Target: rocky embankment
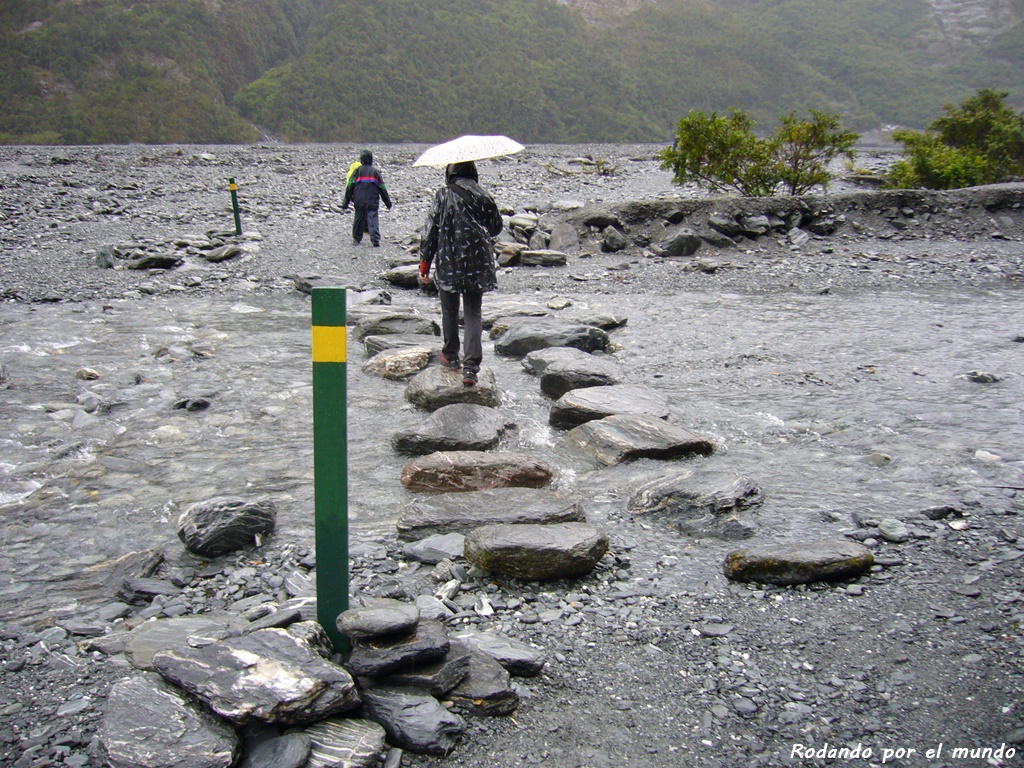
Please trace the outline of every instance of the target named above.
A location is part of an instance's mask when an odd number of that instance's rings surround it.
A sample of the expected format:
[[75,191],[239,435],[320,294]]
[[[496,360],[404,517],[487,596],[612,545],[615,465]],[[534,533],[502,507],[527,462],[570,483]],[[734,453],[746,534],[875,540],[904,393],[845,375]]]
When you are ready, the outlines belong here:
[[[409,279],[419,210],[401,215],[380,259],[353,248],[313,266],[282,247],[284,220],[295,204],[314,214],[302,225],[322,242],[328,202],[253,200],[264,234],[80,238],[77,258],[61,260],[49,237],[74,237],[74,224],[55,216],[54,234],[37,230],[31,266],[9,244],[26,237],[7,211],[4,326],[17,333],[33,303],[74,300],[144,313],[151,298],[288,294],[341,280],[351,286],[350,345],[367,353],[356,375],[401,385],[402,399],[422,417],[413,424],[382,420],[377,432],[403,464],[390,481],[407,495],[393,527],[356,532],[350,552],[352,610],[334,619],[352,648],[335,656],[315,609],[315,552],[277,530],[274,493],[209,499],[181,510],[176,541],[67,574],[77,593],[33,616],[9,610],[2,638],[0,756],[10,765],[398,766],[647,765],[1013,765],[1024,747],[1020,564],[1024,552],[1016,457],[974,456],[984,480],[942,506],[908,498],[904,509],[822,509],[827,536],[809,530],[783,540],[760,540],[757,513],[774,490],[735,469],[720,435],[673,423],[674,403],[661,390],[676,373],[648,366],[660,378],[639,376],[619,338],[661,296],[687,291],[861,292],[868,312],[875,292],[917,286],[1013,292],[1024,270],[1024,187],[1011,185],[953,193],[853,192],[791,200],[692,199],[665,195],[653,200],[583,200],[586,186],[550,191],[544,204],[533,189],[509,206],[507,232],[498,248],[504,293],[487,304],[494,356],[475,389],[436,364],[436,312]],[[38,465],[41,488],[2,507],[11,531],[3,546],[12,561],[48,515],[71,509],[55,491],[65,487],[77,505],[90,503],[73,488],[95,476],[87,459],[60,486]],[[555,444],[544,458],[508,447],[517,400],[542,395]],[[58,410],[28,398],[11,433],[28,443],[34,410],[81,432],[123,417],[87,400]],[[636,461],[660,464],[642,483],[602,482],[601,499],[565,477],[628,468]],[[147,195],[115,186],[79,223],[91,228],[98,216],[130,219]],[[636,296],[632,316],[571,306],[604,291]],[[23,375],[16,341],[5,343],[1,387],[14,399]],[[176,230],[195,212],[154,206],[153,229]],[[219,401],[198,396],[174,398],[174,408],[201,420]],[[970,386],[1016,386],[1004,371],[977,370]],[[696,586],[685,570],[710,564],[720,577]],[[530,392],[508,390],[511,365],[524,368]],[[21,224],[35,220],[31,204],[11,203]],[[7,581],[35,584],[36,561]],[[61,194],[35,202],[41,210],[63,211]],[[893,461],[878,451],[865,451],[871,467]],[[261,439],[256,428],[238,430],[243,442]],[[41,596],[10,592],[39,607]]]

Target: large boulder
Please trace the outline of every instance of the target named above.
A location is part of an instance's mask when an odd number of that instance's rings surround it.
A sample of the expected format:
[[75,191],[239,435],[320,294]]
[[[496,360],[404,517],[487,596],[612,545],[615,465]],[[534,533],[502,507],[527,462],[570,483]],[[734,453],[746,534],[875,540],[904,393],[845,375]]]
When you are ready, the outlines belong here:
[[606,349],[609,343],[608,334],[603,330],[593,326],[570,323],[551,318],[529,318],[527,319],[513,319],[506,330],[495,343],[495,351],[499,354],[515,357],[522,357],[533,351],[550,347],[572,347],[588,352]]
[[392,437],[392,446],[399,453],[419,455],[440,451],[484,451],[495,447],[504,433],[515,425],[494,408],[468,403],[457,403],[443,406],[435,411],[417,428],[396,432]]
[[99,736],[110,768],[228,768],[234,764],[240,745],[238,737],[230,726],[196,705],[182,692],[166,684],[158,675],[150,673],[124,679],[113,685],[108,695]]
[[257,537],[269,534],[274,530],[276,522],[276,507],[273,501],[268,499],[248,500],[233,498],[216,498],[191,505],[178,519],[178,537],[191,552],[206,557],[215,557],[243,547],[258,545]]
[[547,525],[527,525],[504,524],[485,526],[471,531],[466,535],[465,558],[483,569],[526,580],[548,580],[577,577],[589,573],[608,550],[609,540],[607,534],[594,526],[584,523],[562,523]]
[[714,444],[708,439],[671,424],[660,418],[634,415],[612,415],[599,420],[592,420],[574,428],[566,434],[565,441],[579,451],[601,463],[609,466],[623,462],[642,458],[661,459],[672,459],[696,455],[709,456],[715,449]]
[[485,366],[480,369],[477,386],[464,386],[462,372],[442,366],[431,366],[418,373],[408,382],[405,392],[406,399],[411,403],[423,409],[432,411],[456,403],[467,403],[494,408],[501,404],[501,395],[493,371]]
[[735,550],[727,555],[724,562],[724,572],[727,578],[737,581],[789,585],[855,577],[867,572],[874,563],[873,553],[862,544],[843,539],[829,539],[794,545],[765,545]]
[[571,390],[556,401],[552,406],[549,416],[551,426],[569,429],[589,421],[599,419],[618,414],[646,415],[666,420],[670,414],[669,404],[666,396],[652,388],[641,385],[626,385],[600,386]]
[[357,708],[361,702],[354,680],[345,669],[325,660],[309,644],[281,629],[264,629],[252,633],[198,647],[177,648],[156,653],[153,658],[153,666],[163,677],[190,692],[218,715],[239,724],[254,718],[264,722],[291,725],[307,723]]
[[450,451],[433,453],[416,459],[404,467],[401,476],[401,484],[412,491],[472,491],[511,486],[537,488],[550,484],[555,472],[546,462],[524,453],[508,452],[497,453],[472,451]]
[[404,539],[417,539],[436,534],[455,532],[464,534],[480,526],[503,523],[520,523],[545,524],[563,522],[583,522],[585,518],[583,509],[578,499],[547,490],[521,487],[509,487],[482,490],[471,493],[449,493],[437,494],[416,499],[402,515],[397,523],[398,535]]

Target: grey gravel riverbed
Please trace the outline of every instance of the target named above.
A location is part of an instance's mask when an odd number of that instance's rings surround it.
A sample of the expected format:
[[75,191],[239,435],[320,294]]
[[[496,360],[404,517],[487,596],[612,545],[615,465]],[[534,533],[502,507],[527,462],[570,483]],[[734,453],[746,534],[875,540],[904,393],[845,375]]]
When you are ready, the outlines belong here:
[[[516,361],[485,352],[504,394],[500,410],[519,425],[502,447],[535,452],[558,466],[557,489],[582,496],[588,518],[610,532],[611,552],[591,575],[574,581],[536,584],[466,575],[462,623],[497,630],[543,648],[550,658],[541,677],[522,682],[520,709],[510,718],[473,719],[463,743],[444,760],[404,754],[403,765],[498,766],[597,766],[968,765],[1019,765],[1024,744],[1022,446],[1024,215],[1019,206],[993,211],[969,196],[937,196],[925,209],[888,211],[868,203],[832,234],[801,243],[770,235],[719,250],[706,245],[691,259],[663,259],[643,245],[608,253],[590,242],[565,267],[503,268],[492,303],[516,300],[629,318],[611,337],[630,382],[653,386],[671,398],[671,421],[713,438],[720,450],[702,463],[756,478],[766,502],[746,519],[761,541],[790,542],[823,535],[852,536],[875,550],[876,568],[856,580],[792,588],[734,585],[722,576],[722,558],[737,542],[686,536],[666,520],[633,518],[624,505],[639,479],[660,471],[652,460],[600,470],[563,457],[536,380]],[[383,248],[351,245],[339,178],[359,147],[250,147],[1,148],[0,303],[0,607],[3,659],[0,677],[0,765],[96,765],[95,735],[110,685],[127,672],[122,658],[80,650],[82,621],[93,609],[78,591],[88,567],[142,548],[160,548],[184,592],[110,619],[114,623],[207,610],[263,593],[278,599],[313,566],[309,297],[295,289],[295,275],[334,275],[353,287],[388,288],[394,304],[437,314],[434,298],[383,284],[380,273],[407,254],[440,172],[410,167],[421,146],[374,147],[397,206],[382,214]],[[407,459],[390,450],[389,434],[423,417],[404,400],[404,385],[363,374],[354,344],[349,373],[353,589],[371,593],[434,591],[432,569],[405,558],[393,525],[410,498],[397,479]],[[667,202],[702,197],[697,190],[674,188],[653,157],[656,147],[530,147],[519,156],[481,165],[481,179],[507,211],[549,211],[643,199]],[[178,514],[191,503],[219,495],[270,495],[279,507],[278,531],[261,548],[206,564],[185,553],[174,532]],[[240,256],[215,264],[175,243],[233,227],[226,179],[238,180],[244,232]],[[183,256],[174,269],[142,271],[94,266],[109,247]],[[856,758],[814,757],[825,746],[863,747]],[[615,167],[606,177],[575,161],[588,155]]]

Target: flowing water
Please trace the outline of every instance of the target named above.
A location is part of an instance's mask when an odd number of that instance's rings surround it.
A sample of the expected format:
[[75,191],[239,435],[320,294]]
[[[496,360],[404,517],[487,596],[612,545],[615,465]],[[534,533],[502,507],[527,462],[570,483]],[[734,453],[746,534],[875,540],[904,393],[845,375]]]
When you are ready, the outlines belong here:
[[[762,537],[784,541],[842,529],[851,512],[898,515],[940,504],[1012,504],[1000,486],[1024,486],[1024,343],[1015,340],[1024,328],[1019,289],[800,296],[706,294],[574,297],[576,308],[623,315],[629,323],[612,334],[630,383],[649,385],[670,397],[672,422],[715,439],[717,454],[699,461],[749,477],[765,490],[764,506],[751,516]],[[176,518],[189,504],[216,496],[268,495],[278,503],[278,539],[312,545],[314,512],[309,298],[296,292],[235,297],[165,297],[74,305],[0,305],[0,357],[11,383],[0,395],[0,615],[19,619],[43,589],[51,606],[61,603],[63,589],[84,566],[148,546],[178,553]],[[365,375],[359,345],[351,343],[348,369],[350,516],[355,538],[389,529],[412,497],[398,482],[405,461],[390,449],[391,433],[426,417],[404,400],[404,385]],[[658,475],[663,465],[651,460],[599,470],[559,450],[559,432],[546,425],[550,403],[517,360],[497,358],[488,344],[484,355],[505,394],[502,408],[520,427],[500,447],[537,453],[559,469],[557,488],[582,495],[589,518],[614,528],[637,481]],[[694,579],[713,580],[721,559],[704,559]],[[395,299],[432,313],[437,306],[424,296]],[[982,384],[965,375],[973,371],[995,374],[999,381]],[[75,375],[87,367],[100,375],[92,381]]]

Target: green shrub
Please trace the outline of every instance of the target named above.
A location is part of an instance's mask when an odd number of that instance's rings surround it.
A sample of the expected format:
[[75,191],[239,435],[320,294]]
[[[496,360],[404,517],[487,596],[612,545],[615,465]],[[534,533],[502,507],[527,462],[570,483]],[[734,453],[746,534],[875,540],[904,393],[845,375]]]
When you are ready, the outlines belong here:
[[983,89],[958,106],[944,105],[945,115],[935,120],[925,132],[901,130],[894,133],[894,138],[903,145],[903,158],[892,167],[888,180],[889,186],[898,188],[919,187],[938,189],[949,189],[1001,182],[1024,175],[1024,113],[1017,114],[1005,104],[1006,93]]
[[674,171],[674,182],[681,185],[690,182],[718,191],[734,190],[745,196],[769,196],[781,189],[791,194],[803,194],[818,186],[826,188],[831,178],[827,165],[838,156],[855,157],[852,148],[859,135],[841,130],[839,116],[811,110],[812,120],[801,120],[793,113],[780,119],[781,124],[773,135],[761,139],[753,133],[753,122],[744,112],[733,109],[728,117],[694,110],[678,122],[675,144],[661,153],[662,167]]

